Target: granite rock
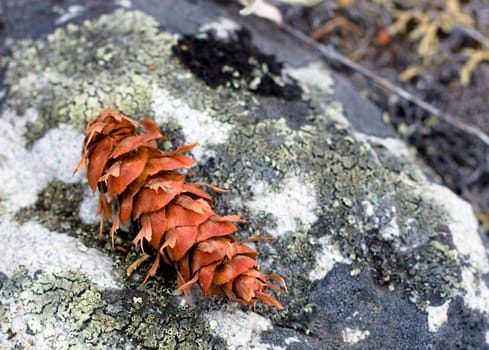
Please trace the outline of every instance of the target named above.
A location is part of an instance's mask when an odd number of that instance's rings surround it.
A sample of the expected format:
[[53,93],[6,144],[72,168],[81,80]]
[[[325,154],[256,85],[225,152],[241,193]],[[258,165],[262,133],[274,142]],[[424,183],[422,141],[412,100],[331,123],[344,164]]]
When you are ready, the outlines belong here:
[[[32,19],[33,13],[20,14],[18,5],[9,1],[2,5],[3,43],[0,132],[0,348],[138,348],[220,349],[489,349],[489,267],[487,238],[480,233],[471,206],[439,183],[384,122],[380,111],[363,98],[312,53],[264,21],[236,16],[236,8],[205,1],[183,1],[177,8],[167,1],[105,1],[38,2],[33,10],[45,14],[31,30],[24,23]],[[129,278],[124,270],[141,255],[130,241],[135,229],[129,225],[118,233],[114,250],[107,235],[98,236],[95,195],[90,192],[83,174],[71,177],[80,154],[84,125],[106,107],[116,108],[135,118],[150,117],[157,120],[168,140],[163,147],[174,148],[197,140],[200,144],[191,155],[198,160],[192,178],[233,190],[229,193],[214,195],[216,212],[241,214],[249,221],[240,225],[237,237],[274,236],[274,242],[256,244],[261,270],[284,276],[290,293],[277,295],[285,309],[280,311],[259,306],[254,311],[218,298],[204,299],[196,289],[190,306],[182,296],[176,294],[175,272],[166,266],[144,287],[139,286],[150,263],[145,263]]]

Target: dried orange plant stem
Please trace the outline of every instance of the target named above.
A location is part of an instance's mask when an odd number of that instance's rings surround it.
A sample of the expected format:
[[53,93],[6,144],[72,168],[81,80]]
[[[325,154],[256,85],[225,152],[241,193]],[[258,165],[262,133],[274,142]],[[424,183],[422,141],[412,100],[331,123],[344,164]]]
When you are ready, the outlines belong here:
[[205,296],[225,295],[229,300],[252,306],[259,300],[270,306],[282,308],[281,302],[266,292],[270,289],[280,291],[282,287],[269,281],[274,280],[285,286],[283,279],[275,274],[266,275],[259,271],[256,260],[257,252],[232,236],[237,229],[234,223],[242,221],[238,215],[221,216],[215,213],[210,206],[212,199],[201,187],[221,191],[216,187],[202,183],[187,183],[185,169],[196,162],[183,154],[197,145],[186,145],[172,152],[164,152],[157,148],[156,140],[165,140],[157,124],[147,118],[137,122],[112,109],[105,109],[87,127],[82,152],[82,158],[75,172],[87,166],[87,181],[93,191],[99,190],[100,232],[105,217],[114,220],[110,232],[113,244],[115,234],[120,224],[125,225],[130,220],[137,222],[140,229],[133,241],[144,253],[144,246],[149,245],[158,252],[146,278],[155,275],[161,261],[176,268],[179,289],[189,296],[191,286],[197,282]]

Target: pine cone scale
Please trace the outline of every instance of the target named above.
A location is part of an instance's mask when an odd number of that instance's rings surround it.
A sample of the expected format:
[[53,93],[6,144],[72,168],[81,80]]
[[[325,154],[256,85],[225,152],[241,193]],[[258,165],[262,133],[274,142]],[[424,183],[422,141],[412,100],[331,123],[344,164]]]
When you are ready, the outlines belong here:
[[211,238],[211,237],[228,236],[232,234],[237,231],[236,226],[230,222],[226,221],[215,221],[213,216],[199,226],[199,233],[196,239],[198,243],[199,242],[205,241]]
[[149,134],[138,136],[130,136],[122,140],[112,152],[110,155],[110,158],[114,159],[126,154],[151,141],[159,139],[165,139],[161,134],[157,133],[158,134]]
[[146,163],[148,159],[148,154],[143,150],[140,151],[129,156],[124,159],[124,161],[120,161],[119,170],[119,174],[116,176],[110,176],[107,180],[108,193],[109,197],[113,197],[115,195],[120,195],[128,186],[130,184],[139,177],[144,170]]
[[141,214],[147,213],[158,210],[168,205],[178,194],[183,188],[184,180],[184,176],[177,174],[170,174],[166,176],[162,176],[157,179],[151,179],[159,181],[153,181],[153,186],[148,182],[141,188],[136,196],[135,196],[133,204],[133,219],[137,220]]
[[[197,233],[197,226],[182,226],[176,228],[172,230],[167,233],[166,238],[167,242],[170,241],[174,244],[167,244],[166,251],[172,260],[177,262],[183,258],[192,247],[194,244]],[[162,247],[165,247],[166,242],[165,242]]]
[[97,188],[97,184],[104,171],[104,169],[110,157],[110,153],[113,147],[113,139],[107,138],[97,144],[88,156],[91,160],[88,166],[87,173],[87,177],[89,185],[94,192]]
[[153,249],[157,250],[162,246],[161,240],[167,229],[167,223],[165,211],[165,208],[161,208],[160,210],[155,211],[148,214],[143,214],[149,218],[151,224],[152,232],[151,242],[150,243]]
[[248,270],[257,266],[257,264],[255,260],[251,258],[244,255],[238,255],[233,257],[233,259],[227,263],[222,265],[220,269],[216,273],[214,278],[214,282],[218,285],[222,285],[231,281],[243,273],[247,272]]
[[203,223],[213,214],[208,212],[200,213],[188,209],[181,205],[177,203],[171,202],[167,207],[167,219],[168,227],[172,227],[192,225],[197,225]]
[[199,284],[205,296],[210,296],[215,294],[216,293],[209,292],[211,287],[213,284],[213,280],[217,266],[221,263],[220,262],[216,262],[214,263],[203,267],[198,270],[199,282]]

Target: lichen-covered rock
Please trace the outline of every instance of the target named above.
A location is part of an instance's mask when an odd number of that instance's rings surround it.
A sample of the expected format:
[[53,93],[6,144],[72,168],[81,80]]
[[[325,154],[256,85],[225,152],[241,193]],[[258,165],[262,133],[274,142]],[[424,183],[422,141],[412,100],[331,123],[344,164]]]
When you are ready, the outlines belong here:
[[[35,346],[39,348],[169,348],[342,349],[489,348],[489,268],[487,239],[480,235],[471,207],[425,173],[414,157],[383,122],[379,112],[362,99],[315,57],[275,30],[259,31],[265,24],[252,23],[250,31],[240,31],[242,20],[210,1],[183,1],[179,9],[163,1],[148,15],[152,1],[120,1],[104,8],[107,14],[99,15],[91,7],[57,8],[69,17],[54,16],[45,37],[24,39],[14,36],[10,55],[4,57],[3,96],[0,129],[0,345],[9,348]],[[233,192],[215,196],[216,212],[242,214],[249,222],[240,225],[240,239],[267,235],[277,238],[272,243],[257,245],[260,269],[284,276],[290,294],[278,296],[285,310],[247,309],[220,299],[205,299],[194,293],[194,307],[189,307],[183,297],[175,294],[174,271],[164,268],[144,288],[139,286],[150,264],[146,262],[129,278],[124,270],[139,257],[139,250],[130,244],[138,228],[128,226],[119,232],[113,250],[108,235],[98,236],[95,196],[89,192],[84,176],[70,177],[78,161],[85,122],[96,117],[102,107],[115,108],[134,118],[155,118],[169,140],[163,147],[173,148],[198,140],[193,180],[222,185]],[[126,8],[113,11],[117,4]]]

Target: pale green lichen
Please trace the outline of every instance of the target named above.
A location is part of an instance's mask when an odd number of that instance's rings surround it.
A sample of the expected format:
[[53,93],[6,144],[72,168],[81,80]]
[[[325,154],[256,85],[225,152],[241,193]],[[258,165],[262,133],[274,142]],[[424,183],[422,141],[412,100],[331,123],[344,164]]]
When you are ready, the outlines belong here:
[[39,121],[31,127],[31,137],[37,137],[48,128],[59,122],[70,121],[83,131],[85,122],[94,118],[103,107],[119,108],[129,115],[143,116],[149,113],[151,87],[153,82],[159,80],[172,70],[169,47],[174,43],[174,37],[167,33],[159,33],[158,24],[154,19],[139,12],[118,12],[114,14],[101,16],[97,21],[87,21],[81,26],[70,24],[65,28],[57,30],[48,36],[46,41],[21,40],[15,45],[9,67],[6,73],[4,83],[11,86],[8,102],[21,113],[28,107],[34,107],[40,112]]
[[[6,282],[0,292],[0,300],[11,307],[0,315],[1,332],[5,333],[8,328],[16,332],[18,336],[9,341],[10,345],[25,346],[25,342],[30,339],[35,345],[63,349],[82,347],[86,344],[106,344],[107,339],[100,338],[89,330],[95,323],[99,322],[94,316],[103,311],[105,304],[100,290],[89,282],[85,276],[79,273],[58,270],[47,273],[39,273],[34,276],[29,276],[26,270],[19,270]],[[111,329],[116,320],[112,319],[102,326],[106,329]],[[119,344],[131,344],[121,333]],[[25,325],[23,327],[19,318],[20,314]]]
[[[195,312],[186,307],[180,307],[171,302],[163,302],[158,286],[147,288],[143,291],[130,290],[101,290],[93,284],[82,273],[71,271],[60,271],[40,272],[31,277],[25,270],[19,269],[11,278],[6,281],[0,291],[0,305],[9,305],[0,311],[0,333],[7,334],[9,329],[16,333],[16,337],[3,342],[13,347],[25,346],[30,340],[35,345],[59,349],[86,348],[90,349],[123,347],[129,349],[144,347],[153,348],[175,348],[177,345],[189,349],[207,349],[210,339],[207,322],[196,322]],[[140,299],[141,303],[135,304],[130,302],[130,294],[138,296],[133,299]],[[220,344],[219,339],[215,338],[214,343]]]
[[[121,285],[125,285],[128,290],[103,290],[90,284],[86,277],[78,273],[69,272],[66,278],[62,270],[58,274],[44,273],[33,282],[29,281],[30,277],[26,273],[22,273],[22,286],[19,290],[10,283],[19,284],[15,277],[5,286],[5,293],[19,293],[28,297],[33,292],[37,296],[23,301],[27,306],[25,311],[36,315],[25,317],[28,326],[39,332],[46,327],[48,333],[42,332],[41,337],[49,337],[49,329],[55,326],[55,321],[60,324],[69,323],[71,332],[78,336],[84,343],[97,344],[99,337],[110,347],[125,343],[129,339],[124,337],[120,338],[117,331],[124,329],[125,334],[130,334],[135,343],[154,348],[163,347],[171,348],[178,344],[192,348],[193,344],[204,349],[209,336],[206,321],[200,318],[195,310],[178,306],[179,300],[175,298],[174,292],[177,287],[170,268],[162,268],[164,276],[159,275],[138,292],[139,285],[144,277],[144,272],[136,272],[128,281],[123,277],[124,269],[137,259],[139,254],[128,239],[123,240],[120,234],[116,236],[116,245],[125,247],[130,253],[122,254],[113,249],[107,236],[99,236],[96,227],[82,223],[77,214],[83,191],[82,184],[66,184],[60,181],[54,181],[40,193],[37,202],[31,207],[20,210],[16,216],[17,221],[35,220],[52,230],[62,230],[79,238],[88,246],[103,249],[113,262],[113,270],[120,272],[115,277]],[[56,319],[47,325],[43,320],[50,319],[51,315],[46,313],[51,306],[57,310]],[[215,301],[208,301],[207,307],[218,307]],[[12,318],[6,323],[10,325],[16,313],[11,312]],[[98,312],[93,312],[94,307],[100,308]],[[186,331],[180,328],[188,324]],[[218,339],[213,340],[219,344]],[[145,265],[141,269],[149,267]]]
[[[460,285],[460,264],[453,252],[453,244],[450,234],[442,224],[446,219],[446,213],[439,204],[422,196],[429,184],[413,163],[406,159],[373,149],[370,144],[356,139],[349,128],[337,123],[337,109],[324,108],[322,114],[306,116],[306,122],[296,130],[288,127],[284,119],[265,120],[257,124],[250,117],[238,117],[234,119],[234,131],[227,144],[213,147],[219,156],[214,169],[205,169],[211,179],[226,173],[222,178],[227,188],[232,188],[244,199],[254,197],[254,188],[243,182],[242,178],[264,181],[278,188],[284,185],[284,179],[292,175],[301,178],[303,182],[315,188],[319,206],[315,212],[320,218],[309,232],[289,232],[273,249],[267,246],[260,246],[260,250],[274,266],[299,266],[305,270],[301,273],[284,269],[283,273],[287,281],[301,292],[296,295],[307,295],[308,282],[304,277],[312,267],[315,252],[320,250],[317,242],[309,237],[331,235],[340,247],[343,254],[353,262],[353,271],[366,264],[373,270],[376,283],[389,286],[391,290],[398,286],[407,292],[411,299],[420,306],[439,302],[451,295]],[[249,232],[259,234],[262,227],[273,227],[274,219],[265,214],[251,220]],[[399,236],[389,236],[382,233],[393,220],[398,220]],[[332,101],[332,95],[324,94],[321,101],[312,100],[310,105],[318,107]],[[367,215],[362,204],[366,200],[373,204],[373,212]]]

